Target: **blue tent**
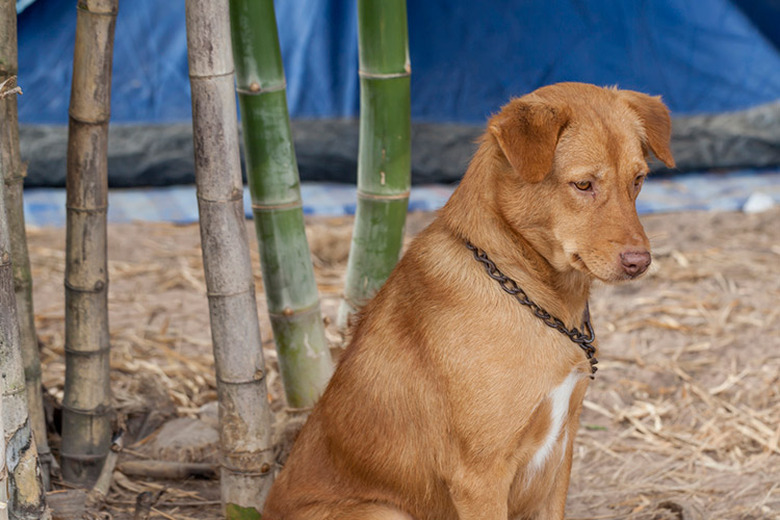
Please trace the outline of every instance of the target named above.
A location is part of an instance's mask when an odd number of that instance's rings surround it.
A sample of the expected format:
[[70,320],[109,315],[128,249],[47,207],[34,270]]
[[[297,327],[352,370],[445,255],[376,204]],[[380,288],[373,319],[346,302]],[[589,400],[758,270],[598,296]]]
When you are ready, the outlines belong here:
[[[662,95],[675,114],[714,113],[748,108],[780,98],[780,0],[438,0],[408,1],[412,76],[412,111],[415,121],[479,123],[509,99],[547,83],[571,80],[618,86]],[[137,0],[121,3],[116,28],[112,99],[112,122],[170,123],[190,120],[190,109],[183,0]],[[286,72],[291,113],[296,118],[336,118],[357,116],[358,106],[356,14],[355,0],[297,0],[275,2]],[[19,0],[19,82],[25,93],[19,100],[20,122],[66,124],[76,17],[76,0]]]

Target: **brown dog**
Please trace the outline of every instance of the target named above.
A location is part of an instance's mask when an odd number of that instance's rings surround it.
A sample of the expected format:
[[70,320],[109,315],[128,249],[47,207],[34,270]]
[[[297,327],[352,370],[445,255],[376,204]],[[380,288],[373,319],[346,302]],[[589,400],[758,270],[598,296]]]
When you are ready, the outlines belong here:
[[[648,170],[646,159],[651,151],[670,168],[674,163],[669,149],[670,117],[660,99],[634,92],[574,83],[550,85],[509,103],[492,119],[463,180],[437,218],[412,244],[382,289],[365,308],[333,378],[299,436],[288,461],[269,494],[264,520],[449,520],[563,519],[571,466],[572,448],[591,368],[586,352],[566,334],[547,325],[527,306],[501,288],[500,279],[510,291],[518,285],[534,303],[560,320],[578,339],[588,335],[583,322],[591,281],[618,282],[639,277],[650,264],[649,244],[634,205]],[[465,243],[469,242],[496,265],[492,279]]]

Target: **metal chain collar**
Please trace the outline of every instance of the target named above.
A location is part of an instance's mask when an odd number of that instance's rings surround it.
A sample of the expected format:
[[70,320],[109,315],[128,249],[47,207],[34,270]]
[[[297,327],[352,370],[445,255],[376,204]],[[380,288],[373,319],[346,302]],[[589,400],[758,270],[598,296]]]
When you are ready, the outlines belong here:
[[559,319],[549,313],[530,299],[524,291],[515,281],[509,278],[501,272],[487,254],[466,240],[466,247],[473,252],[474,259],[483,264],[489,277],[497,281],[503,290],[514,297],[519,303],[530,308],[533,313],[548,326],[557,330],[566,336],[583,350],[591,366],[591,379],[594,379],[594,375],[597,370],[596,366],[598,362],[595,356],[596,349],[592,344],[595,339],[595,333],[590,321],[589,307],[587,303],[583,317],[583,330],[587,330],[587,335],[576,328],[570,329]]

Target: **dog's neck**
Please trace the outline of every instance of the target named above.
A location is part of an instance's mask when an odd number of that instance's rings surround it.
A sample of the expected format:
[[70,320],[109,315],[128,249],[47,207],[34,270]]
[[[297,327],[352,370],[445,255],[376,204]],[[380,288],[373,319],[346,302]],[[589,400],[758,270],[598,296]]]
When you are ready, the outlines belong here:
[[467,240],[486,252],[504,274],[517,282],[536,303],[571,327],[580,327],[592,280],[577,270],[559,271],[540,253],[522,233],[512,227],[502,214],[495,196],[502,189],[501,180],[496,173],[506,169],[506,162],[489,134],[483,140],[460,184],[440,213],[440,217],[455,236],[462,240]]

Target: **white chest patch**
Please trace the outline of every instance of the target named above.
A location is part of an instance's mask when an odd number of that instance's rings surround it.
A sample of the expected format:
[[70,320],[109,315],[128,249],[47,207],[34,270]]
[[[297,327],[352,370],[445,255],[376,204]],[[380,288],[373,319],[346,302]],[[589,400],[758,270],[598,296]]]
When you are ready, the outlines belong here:
[[571,372],[561,384],[551,390],[547,397],[551,400],[551,419],[550,428],[544,440],[538,450],[534,455],[530,463],[529,468],[533,471],[537,471],[541,469],[555,446],[561,432],[562,427],[568,413],[571,395],[578,380],[582,377],[581,373],[575,370]]

